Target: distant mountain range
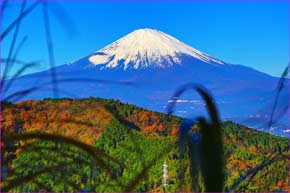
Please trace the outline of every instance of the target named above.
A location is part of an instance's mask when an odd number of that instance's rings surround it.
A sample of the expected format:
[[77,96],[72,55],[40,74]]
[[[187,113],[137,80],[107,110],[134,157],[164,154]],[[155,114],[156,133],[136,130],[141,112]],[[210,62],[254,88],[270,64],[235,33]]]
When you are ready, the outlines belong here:
[[[4,96],[11,96],[8,100],[15,101],[21,100],[17,96],[12,94],[21,90],[28,90],[35,87],[34,92],[25,92],[21,99],[38,99],[53,97],[83,98],[89,96],[118,99],[124,102],[132,103],[153,110],[163,112],[173,93],[180,85],[190,82],[201,84],[211,92],[214,98],[223,119],[232,120],[259,129],[265,129],[270,116],[279,79],[245,66],[231,64],[221,61],[191,47],[169,35],[160,31],[151,29],[140,29],[134,31],[100,50],[75,62],[59,66],[52,69],[27,75],[14,79],[13,86]],[[178,104],[175,114],[184,117],[192,117],[204,112],[204,103],[194,92],[188,92],[181,99],[177,100]],[[284,116],[283,120],[276,123],[267,131],[279,135],[286,135],[289,131],[289,119]],[[277,104],[277,112],[284,112],[289,101],[288,90],[282,92],[280,99]],[[54,77],[57,93],[53,95],[52,73],[56,75]],[[6,79],[3,85],[8,84]]]

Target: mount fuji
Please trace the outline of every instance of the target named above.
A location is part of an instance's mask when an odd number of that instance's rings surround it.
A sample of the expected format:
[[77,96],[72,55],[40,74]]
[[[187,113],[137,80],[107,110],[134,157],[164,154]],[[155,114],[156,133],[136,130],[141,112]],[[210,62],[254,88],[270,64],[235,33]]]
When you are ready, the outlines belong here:
[[[276,89],[279,79],[246,66],[231,64],[221,61],[193,48],[171,36],[158,30],[150,29],[138,29],[99,50],[77,61],[59,66],[52,69],[23,76],[13,80],[13,86],[1,97],[10,96],[11,102],[20,100],[12,94],[22,90],[38,87],[35,91],[24,95],[22,99],[41,99],[49,97],[67,97],[71,98],[98,97],[115,99],[134,104],[153,110],[163,112],[176,88],[186,83],[191,82],[200,84],[207,88],[213,96],[223,120],[236,120],[241,123],[261,130],[264,126],[259,125],[259,120],[264,120],[271,115],[268,107],[272,107]],[[183,94],[182,99],[177,100],[178,104],[175,114],[184,117],[190,117],[204,113],[204,103],[193,91]],[[289,123],[286,121],[278,125],[269,132],[280,135],[286,135],[285,131],[289,131]],[[52,71],[56,83],[57,95],[52,94],[53,86],[50,82]],[[3,85],[8,84],[9,80],[5,80]],[[258,121],[248,121],[250,118]],[[284,105],[280,101],[278,106]]]
[[149,29],[139,29],[141,30],[136,30],[124,37],[116,41],[111,44],[100,50],[93,56],[89,57],[89,61],[96,65],[100,65],[105,64],[104,68],[110,68],[121,67],[125,70],[129,68],[137,69],[151,67],[157,67],[162,68],[171,67],[177,64],[182,64],[182,55],[187,55],[206,63],[215,63],[224,64],[223,62],[215,59],[183,43],[171,36],[160,31]]

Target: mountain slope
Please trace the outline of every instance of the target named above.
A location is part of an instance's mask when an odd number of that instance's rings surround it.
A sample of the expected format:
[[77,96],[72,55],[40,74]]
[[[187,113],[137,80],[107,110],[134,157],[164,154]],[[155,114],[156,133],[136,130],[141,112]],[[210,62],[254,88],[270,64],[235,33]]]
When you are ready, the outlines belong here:
[[[42,99],[48,97],[61,97],[82,98],[92,96],[117,99],[157,111],[164,112],[168,101],[174,92],[180,85],[191,82],[203,85],[213,94],[220,112],[223,119],[232,120],[237,120],[241,123],[249,125],[248,118],[255,116],[266,106],[272,106],[274,100],[278,79],[251,68],[240,65],[228,64],[203,53],[160,31],[149,29],[143,29],[135,31],[92,54],[75,62],[56,67],[53,70],[55,75],[54,79],[58,93],[53,93],[51,71],[46,71],[24,76],[13,80],[13,87],[4,94],[4,98],[10,96],[8,100],[15,101],[23,99]],[[187,92],[182,97],[183,101],[178,103],[177,115],[184,117],[191,117],[205,113],[203,101],[191,92]],[[283,130],[288,130],[287,126],[279,127],[279,123],[276,123],[277,130],[269,131],[284,136]],[[21,93],[21,97],[12,95],[22,90],[27,90],[36,87],[34,91]],[[267,111],[257,122],[267,119],[271,112]],[[260,124],[255,124],[255,128],[260,128]],[[8,85],[6,80],[3,86]]]
[[[91,165],[83,165],[79,162],[70,163],[73,156],[67,158],[66,153],[71,153],[68,147],[61,143],[55,144],[42,141],[34,141],[34,144],[45,149],[36,151],[28,151],[27,147],[33,143],[21,143],[14,147],[10,144],[5,144],[4,155],[13,160],[12,168],[17,178],[23,175],[32,174],[45,167],[50,167],[58,163],[69,162],[60,170],[54,171],[52,175],[40,175],[34,180],[13,188],[15,192],[31,191],[36,192],[49,190],[54,192],[69,191],[112,192],[123,190],[119,183],[125,185],[153,159],[168,148],[168,145],[175,145],[163,157],[159,157],[150,170],[146,179],[141,182],[134,190],[138,192],[145,191],[162,191],[162,165],[165,159],[168,165],[168,178],[169,184],[166,190],[170,192],[182,191],[187,192],[198,191],[191,188],[190,162],[188,156],[183,157],[179,154],[178,143],[178,128],[181,121],[181,117],[174,117],[144,109],[133,105],[123,104],[118,101],[92,98],[78,100],[64,99],[48,99],[41,101],[23,101],[16,104],[4,104],[3,115],[3,136],[16,131],[17,125],[24,129],[17,131],[22,133],[31,132],[39,132],[56,133],[71,137],[101,148],[106,152],[120,161],[127,167],[119,168],[112,164],[114,175],[110,175]],[[224,136],[225,157],[227,161],[226,168],[226,176],[225,188],[235,192],[242,191],[262,192],[277,191],[289,191],[288,164],[289,148],[288,139],[253,130],[231,122],[226,122],[222,125]],[[250,174],[236,188],[230,189],[240,178],[268,162],[281,151],[285,157],[280,157],[272,163],[257,171],[252,179]],[[80,152],[74,149],[78,158],[86,161]],[[69,183],[63,184],[63,179],[68,179],[73,185]],[[202,179],[196,185],[201,187]],[[62,153],[58,154],[59,147]],[[75,187],[81,187],[80,191]]]

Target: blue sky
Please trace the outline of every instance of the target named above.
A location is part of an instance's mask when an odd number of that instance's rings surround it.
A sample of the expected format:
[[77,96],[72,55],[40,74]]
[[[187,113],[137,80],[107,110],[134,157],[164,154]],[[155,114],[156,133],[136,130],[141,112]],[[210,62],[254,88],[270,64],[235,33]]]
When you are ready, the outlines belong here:
[[[56,62],[59,65],[74,61],[88,55],[136,29],[143,28],[152,28],[160,30],[173,36],[189,45],[214,57],[229,63],[246,65],[278,77],[289,62],[289,1],[248,1],[232,2],[228,1],[184,2],[121,2],[112,2],[84,1],[64,1],[57,4],[49,2],[52,33]],[[42,8],[38,7],[25,19],[21,25],[18,44],[25,35],[27,39],[19,54],[19,59],[26,61],[39,61],[42,65],[36,68],[30,69],[25,73],[31,73],[49,68],[48,64],[43,25]],[[2,29],[6,28],[7,24],[14,19],[20,7],[20,3],[11,3],[3,14],[2,23]],[[1,56],[6,58],[12,36],[8,36],[1,44]],[[68,22],[64,19],[60,21],[56,15],[62,15],[58,12],[54,14],[58,9],[58,5],[62,6],[72,22]],[[19,65],[11,70],[10,75],[17,70]]]

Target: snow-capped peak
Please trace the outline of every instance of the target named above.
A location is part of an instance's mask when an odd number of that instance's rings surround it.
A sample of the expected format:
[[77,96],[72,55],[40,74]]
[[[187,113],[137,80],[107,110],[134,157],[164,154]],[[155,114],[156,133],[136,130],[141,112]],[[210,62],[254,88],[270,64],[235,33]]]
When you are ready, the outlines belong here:
[[93,55],[89,57],[89,61],[95,65],[104,64],[108,68],[112,68],[116,67],[120,65],[125,69],[132,67],[136,69],[150,66],[163,67],[169,67],[175,64],[180,64],[182,61],[180,55],[188,55],[207,63],[213,63],[224,64],[223,62],[213,58],[191,47],[171,36],[167,34],[157,30],[151,29],[138,29],[98,51]]

